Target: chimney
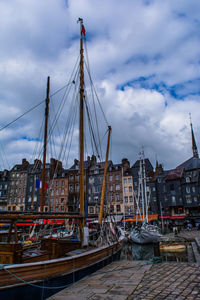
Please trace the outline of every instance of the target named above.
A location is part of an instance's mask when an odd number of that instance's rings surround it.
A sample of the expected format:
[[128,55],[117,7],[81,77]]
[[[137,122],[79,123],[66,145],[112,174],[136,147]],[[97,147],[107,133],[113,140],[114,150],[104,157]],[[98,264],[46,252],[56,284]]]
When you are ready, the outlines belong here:
[[123,158],[122,161],[123,172],[124,171],[125,171],[130,168],[130,163],[127,158]]

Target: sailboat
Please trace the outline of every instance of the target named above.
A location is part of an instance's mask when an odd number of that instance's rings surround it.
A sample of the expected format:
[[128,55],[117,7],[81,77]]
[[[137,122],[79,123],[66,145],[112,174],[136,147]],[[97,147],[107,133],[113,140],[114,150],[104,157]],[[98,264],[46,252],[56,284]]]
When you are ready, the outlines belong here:
[[136,227],[132,229],[132,230],[129,235],[129,239],[135,243],[141,244],[154,243],[158,241],[161,236],[159,229],[157,226],[149,224],[149,215],[148,210],[150,198],[150,192],[148,195],[147,190],[147,184],[145,166],[144,152],[142,149],[140,156],[139,180],[138,185],[138,192],[136,200],[137,208],[137,215],[135,216],[136,222],[142,222],[142,226],[140,226],[136,225]]
[[[103,238],[108,230],[103,223],[103,211],[105,192],[105,184],[110,141],[111,127],[108,127],[108,135],[104,173],[102,187],[100,211],[98,220],[99,236],[99,240],[103,242],[93,246],[89,246],[89,237],[88,228],[85,222],[84,175],[84,103],[85,99],[84,90],[84,76],[83,37],[85,34],[85,29],[83,24],[83,20],[79,18],[80,28],[80,96],[79,100],[80,116],[80,135],[79,139],[80,151],[80,214],[60,214],[44,212],[45,195],[43,184],[42,197],[40,204],[40,214],[34,213],[1,214],[1,219],[7,220],[10,219],[10,224],[8,242],[4,243],[0,243],[0,293],[1,299],[40,299],[44,299],[67,286],[91,272],[119,257],[122,247],[123,239],[118,238],[118,236],[111,232],[112,238]],[[80,240],[60,239],[56,239],[49,237],[42,238],[41,243],[41,249],[37,251],[31,248],[28,255],[24,256],[22,243],[18,240],[16,223],[18,219],[23,220],[29,219],[34,220],[39,219],[74,219],[78,221],[80,226]],[[46,113],[46,124],[48,120],[49,88],[50,81],[48,77],[47,86]],[[15,242],[11,242],[11,233],[14,226]],[[46,152],[46,147],[47,137],[44,143],[44,152]],[[44,169],[45,167],[45,155],[44,157]],[[44,132],[47,133],[47,127]],[[42,177],[45,178],[44,172]]]

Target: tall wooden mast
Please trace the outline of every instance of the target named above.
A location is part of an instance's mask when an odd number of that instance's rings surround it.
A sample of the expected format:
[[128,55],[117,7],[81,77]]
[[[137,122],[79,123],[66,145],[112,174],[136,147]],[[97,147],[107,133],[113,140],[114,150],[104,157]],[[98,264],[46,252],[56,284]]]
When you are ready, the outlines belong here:
[[109,151],[110,141],[111,130],[111,126],[108,126],[108,138],[107,142],[106,159],[104,169],[104,175],[102,187],[101,199],[100,208],[99,218],[98,223],[100,224],[102,223],[103,213],[104,202],[105,192],[106,177],[108,162]]
[[48,75],[47,82],[46,100],[45,115],[45,123],[44,140],[43,156],[43,160],[42,177],[42,185],[41,194],[40,205],[40,209],[41,213],[44,209],[45,199],[45,173],[46,161],[47,143],[47,137],[48,125],[49,107],[50,97],[49,99],[50,87],[50,78]]
[[[84,90],[84,66],[83,45],[83,35],[85,35],[85,31],[83,23],[83,19],[79,18],[80,28],[80,117],[79,115],[80,121],[80,125],[79,123],[80,129],[79,135],[80,153],[80,213],[83,217],[84,216],[84,97],[85,99]],[[83,218],[81,224],[81,238],[83,238],[82,233],[82,229],[84,225],[84,218]]]

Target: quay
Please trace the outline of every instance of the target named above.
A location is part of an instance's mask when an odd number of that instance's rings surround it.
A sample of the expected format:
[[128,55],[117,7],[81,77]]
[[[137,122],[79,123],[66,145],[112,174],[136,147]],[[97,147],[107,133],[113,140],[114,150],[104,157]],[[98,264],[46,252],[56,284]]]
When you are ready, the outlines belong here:
[[[195,299],[200,300],[200,266],[198,257],[200,257],[199,247],[198,249],[197,261],[195,263],[185,262],[167,262],[145,261],[139,261],[125,260],[115,261],[94,273],[84,278],[78,282],[50,297],[49,300],[62,300],[66,299],[75,300],[82,300],[86,299],[93,300],[99,300],[104,299],[109,300],[113,299],[118,300],[133,300],[141,299],[148,300],[152,299],[161,300],[166,299],[170,300],[174,299],[181,300],[185,299],[189,300]],[[195,230],[193,231],[185,231],[181,232],[176,236],[179,238],[181,237],[192,242],[196,239],[197,245],[200,240],[200,231]],[[175,235],[170,234],[165,237],[169,239]]]

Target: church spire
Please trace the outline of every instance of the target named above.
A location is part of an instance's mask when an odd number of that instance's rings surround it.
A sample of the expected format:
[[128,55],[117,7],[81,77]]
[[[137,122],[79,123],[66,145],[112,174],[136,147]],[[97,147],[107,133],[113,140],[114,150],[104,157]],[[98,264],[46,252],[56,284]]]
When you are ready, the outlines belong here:
[[189,114],[190,116],[190,121],[191,131],[192,143],[193,157],[199,158],[198,151],[194,135],[192,123],[191,118],[191,114]]

